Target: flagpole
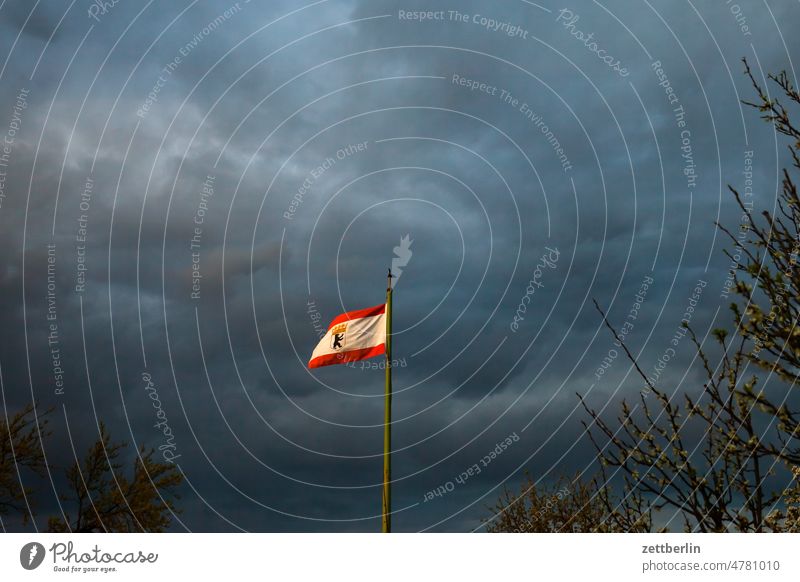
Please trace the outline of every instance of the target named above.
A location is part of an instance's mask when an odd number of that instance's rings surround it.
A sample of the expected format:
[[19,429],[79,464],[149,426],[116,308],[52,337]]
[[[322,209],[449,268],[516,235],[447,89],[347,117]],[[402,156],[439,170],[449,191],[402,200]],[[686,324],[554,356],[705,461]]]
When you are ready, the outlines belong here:
[[386,303],[386,334],[385,347],[386,359],[385,392],[384,441],[384,454],[382,506],[382,533],[389,533],[391,529],[391,424],[392,389],[391,361],[392,363],[391,346],[392,318],[392,278],[391,269],[388,270],[388,277]]

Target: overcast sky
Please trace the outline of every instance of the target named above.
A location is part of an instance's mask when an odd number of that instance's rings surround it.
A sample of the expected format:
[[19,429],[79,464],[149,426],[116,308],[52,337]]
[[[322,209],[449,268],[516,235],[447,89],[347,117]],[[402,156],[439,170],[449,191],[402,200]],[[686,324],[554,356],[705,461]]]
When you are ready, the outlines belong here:
[[[618,327],[629,321],[627,341],[648,374],[659,364],[692,300],[692,325],[701,339],[714,327],[729,326],[726,242],[713,223],[737,227],[741,215],[726,185],[744,190],[749,170],[755,208],[773,208],[786,144],[740,100],[755,98],[740,61],[746,56],[758,78],[791,67],[798,54],[794,2],[752,2],[496,1],[406,2],[389,0],[108,2],[0,1],[0,135],[6,146],[0,185],[0,369],[4,402],[10,414],[35,398],[52,412],[53,435],[45,444],[53,467],[66,467],[97,435],[97,420],[106,421],[114,439],[164,450],[186,476],[174,531],[376,531],[380,529],[383,370],[337,366],[308,371],[306,364],[322,330],[339,313],[384,302],[387,270],[404,235],[412,241],[394,292],[394,442],[394,530],[473,531],[504,484],[516,489],[526,470],[543,483],[596,468],[576,392],[610,413],[643,387],[622,355],[609,356],[613,340],[591,302],[596,298]],[[692,345],[683,338],[655,382],[669,393],[701,389]],[[36,528],[60,510],[49,479],[38,482]],[[513,443],[488,463],[482,461],[508,436]],[[638,318],[626,319],[639,294]],[[477,463],[481,472],[455,480]],[[24,527],[11,517],[4,528]]]

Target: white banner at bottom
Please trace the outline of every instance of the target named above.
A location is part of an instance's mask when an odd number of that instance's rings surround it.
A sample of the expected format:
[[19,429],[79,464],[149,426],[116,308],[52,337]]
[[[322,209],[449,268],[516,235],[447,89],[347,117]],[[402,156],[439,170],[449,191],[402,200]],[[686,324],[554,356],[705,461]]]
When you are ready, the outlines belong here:
[[312,580],[366,582],[447,580],[474,581],[525,579],[604,580],[800,580],[799,534],[349,534],[190,534],[3,534],[0,538],[0,571],[4,580],[101,580],[118,581],[210,579],[241,580]]

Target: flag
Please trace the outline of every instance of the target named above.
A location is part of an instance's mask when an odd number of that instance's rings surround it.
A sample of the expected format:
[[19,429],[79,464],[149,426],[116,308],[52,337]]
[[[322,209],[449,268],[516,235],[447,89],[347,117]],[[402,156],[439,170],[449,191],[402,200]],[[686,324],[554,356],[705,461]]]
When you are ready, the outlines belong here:
[[385,354],[386,330],[386,305],[382,304],[374,307],[347,312],[340,315],[333,319],[327,331],[313,352],[307,367],[313,368],[344,363],[361,360]]

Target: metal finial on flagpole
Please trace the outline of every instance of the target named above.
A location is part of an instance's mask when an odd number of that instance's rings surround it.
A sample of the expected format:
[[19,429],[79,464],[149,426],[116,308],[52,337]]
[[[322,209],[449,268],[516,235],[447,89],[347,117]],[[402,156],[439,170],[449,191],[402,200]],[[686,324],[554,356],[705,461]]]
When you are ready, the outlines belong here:
[[384,459],[382,505],[382,533],[390,533],[391,529],[391,413],[392,397],[391,360],[392,300],[392,278],[391,267],[388,271],[386,309],[386,338],[385,343],[386,365],[384,433]]

